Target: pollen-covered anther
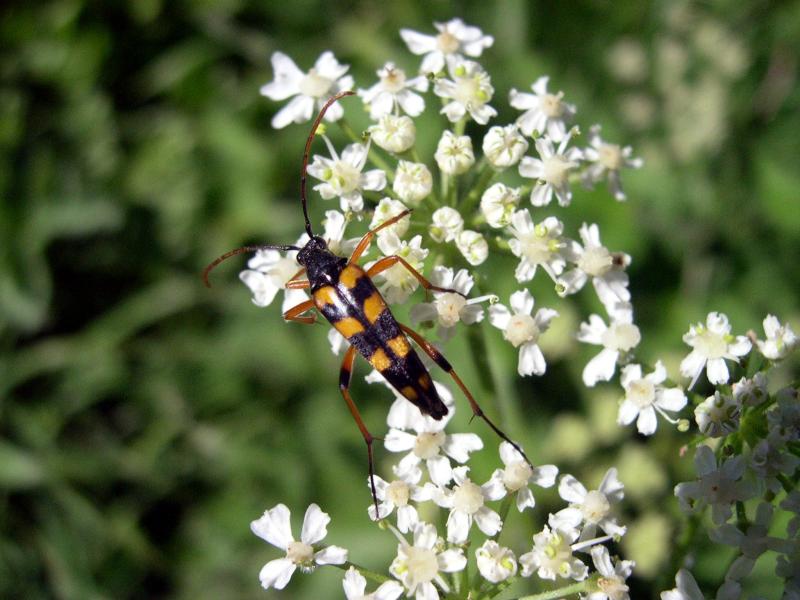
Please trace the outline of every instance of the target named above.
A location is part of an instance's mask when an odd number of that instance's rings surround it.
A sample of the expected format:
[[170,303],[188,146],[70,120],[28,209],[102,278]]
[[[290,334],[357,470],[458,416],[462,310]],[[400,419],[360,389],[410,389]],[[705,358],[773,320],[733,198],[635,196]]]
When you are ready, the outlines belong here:
[[437,297],[435,302],[441,324],[446,327],[451,327],[457,324],[460,319],[460,313],[468,301],[461,295],[451,292],[441,294]]
[[300,541],[293,541],[289,543],[287,550],[287,557],[294,563],[298,565],[302,565],[310,563],[312,561],[314,553],[313,547]]
[[453,509],[467,514],[475,514],[484,504],[484,498],[480,486],[468,480],[455,488],[453,495]]
[[444,444],[446,437],[445,432],[439,431],[437,432],[422,432],[417,435],[414,448],[414,454],[421,459],[425,460],[438,456],[440,447]]
[[537,342],[540,332],[533,317],[528,314],[516,314],[511,317],[505,333],[505,337],[515,348],[527,342]]
[[581,511],[586,521],[590,523],[598,523],[608,515],[611,507],[606,495],[597,490],[592,490],[587,493],[584,501],[581,507]]
[[518,461],[506,466],[503,472],[502,480],[505,487],[512,492],[521,489],[527,485],[533,473],[530,465],[523,461]]
[[410,488],[403,480],[395,480],[389,484],[386,490],[386,500],[396,506],[405,506],[408,504],[410,496]]
[[578,268],[593,277],[601,277],[613,268],[613,258],[608,249],[603,246],[598,247],[587,247],[578,260]]

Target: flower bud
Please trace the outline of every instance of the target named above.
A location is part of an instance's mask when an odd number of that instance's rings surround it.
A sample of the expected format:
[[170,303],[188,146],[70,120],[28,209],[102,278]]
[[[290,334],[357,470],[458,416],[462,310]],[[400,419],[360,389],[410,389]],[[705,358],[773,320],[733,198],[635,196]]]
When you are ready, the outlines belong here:
[[456,136],[449,130],[444,132],[439,142],[434,156],[441,171],[446,174],[451,175],[457,175],[466,172],[475,162],[471,139],[467,136]]
[[450,207],[442,207],[434,212],[432,216],[432,223],[429,229],[429,233],[434,240],[438,242],[446,242],[454,240],[458,234],[462,231],[464,223],[462,216],[458,211]]
[[505,127],[497,126],[491,127],[484,138],[482,147],[484,154],[491,165],[496,168],[506,168],[514,165],[520,160],[527,150],[529,145],[525,139],[518,131],[516,125],[509,125]]
[[[403,212],[407,207],[400,201],[385,197],[379,201],[378,205],[374,211],[373,218],[370,224],[370,229],[374,229],[383,223]],[[392,232],[400,238],[407,232],[410,222],[410,215],[401,219],[397,222],[379,231],[377,235],[380,236],[388,232]]]
[[464,257],[471,265],[476,266],[484,262],[488,256],[488,244],[482,235],[476,231],[468,230],[463,230],[456,238],[456,245]]
[[416,128],[411,118],[404,115],[400,116],[396,115],[388,114],[381,117],[376,124],[370,127],[369,131],[372,139],[377,145],[383,149],[393,153],[400,153],[406,151],[414,145],[416,137]]
[[398,164],[393,185],[393,190],[402,201],[410,205],[416,205],[431,193],[433,183],[431,174],[427,166],[421,163],[415,163],[408,161],[400,160]]
[[520,201],[520,193],[518,188],[511,188],[501,183],[496,183],[485,190],[482,196],[480,205],[481,211],[487,222],[491,227],[500,228],[510,225],[511,217]]

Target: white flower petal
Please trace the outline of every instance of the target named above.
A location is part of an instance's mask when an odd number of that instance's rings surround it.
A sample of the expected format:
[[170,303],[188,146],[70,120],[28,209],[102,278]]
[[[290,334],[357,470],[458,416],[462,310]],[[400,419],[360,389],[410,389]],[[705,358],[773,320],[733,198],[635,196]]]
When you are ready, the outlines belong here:
[[348,550],[339,546],[331,545],[317,552],[314,556],[314,561],[320,565],[337,565],[347,563],[348,555]]
[[306,544],[312,545],[322,540],[327,534],[327,526],[331,519],[329,515],[321,510],[317,504],[312,503],[308,508],[305,514],[301,534],[301,541]]
[[257,520],[251,522],[251,528],[252,532],[274,546],[283,550],[287,549],[289,544],[294,541],[291,531],[290,524],[290,511],[284,504],[278,504],[273,508],[265,511],[263,515]]
[[284,588],[290,580],[292,575],[296,569],[296,565],[288,558],[282,558],[271,561],[264,565],[259,574],[259,578],[262,586],[266,589],[274,588],[279,590]]

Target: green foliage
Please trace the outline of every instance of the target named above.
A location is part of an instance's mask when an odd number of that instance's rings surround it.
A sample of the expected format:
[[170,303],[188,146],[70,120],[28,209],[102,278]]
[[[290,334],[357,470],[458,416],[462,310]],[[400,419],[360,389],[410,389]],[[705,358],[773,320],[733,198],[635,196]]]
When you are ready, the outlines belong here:
[[[793,50],[800,22],[797,9],[768,10],[763,3],[634,3],[617,8],[605,3],[490,3],[338,2],[159,2],[99,3],[58,0],[5,6],[0,13],[0,501],[0,596],[35,598],[175,597],[196,598],[272,597],[259,589],[256,573],[275,552],[249,533],[248,522],[281,500],[297,512],[314,500],[335,517],[329,539],[345,547],[374,549],[373,556],[389,562],[395,545],[367,522],[364,445],[336,389],[337,362],[328,349],[324,328],[284,325],[275,306],[262,310],[252,306],[232,260],[216,272],[212,291],[202,287],[198,273],[209,260],[230,248],[254,241],[293,242],[302,229],[297,192],[306,125],[271,131],[268,120],[277,107],[257,93],[272,76],[268,55],[281,49],[306,69],[321,51],[331,48],[365,88],[386,59],[402,57],[408,71],[417,67],[398,36],[400,26],[429,31],[432,21],[460,16],[497,38],[484,60],[500,96],[548,72],[589,119],[606,122],[605,137],[631,143],[647,161],[642,171],[625,175],[629,203],[617,205],[600,193],[580,192],[564,219],[599,223],[608,247],[632,254],[631,285],[647,358],[679,359],[687,350],[679,336],[712,309],[728,312],[736,330],[757,329],[768,311],[798,326],[798,103]],[[676,433],[660,432],[646,447],[606,425],[618,388],[588,392],[579,377],[591,350],[563,342],[545,377],[520,381],[515,372],[516,353],[488,327],[483,328],[504,396],[488,406],[535,457],[556,461],[593,484],[609,464],[620,464],[622,478],[648,474],[630,488],[629,517],[636,524],[626,552],[641,562],[634,598],[673,586],[669,552],[654,554],[651,539],[670,539],[677,507],[667,482],[690,478],[690,460],[673,455]],[[368,422],[378,431],[388,408],[389,395],[357,380],[353,390]],[[324,597],[339,585],[338,571],[293,580],[291,597]],[[466,344],[453,343],[448,355],[481,397],[482,387]],[[646,65],[642,73],[626,73],[612,51],[622,40],[638,48]],[[497,279],[482,286],[505,297],[515,288],[510,261],[499,257]],[[696,573],[701,584],[725,571],[727,556],[705,556]],[[489,471],[497,456],[492,442],[472,469]],[[430,149],[436,141],[420,126],[420,144]],[[545,517],[552,500],[544,493],[536,513]],[[318,222],[325,206],[315,196],[311,209]],[[462,409],[455,427],[474,427]]]

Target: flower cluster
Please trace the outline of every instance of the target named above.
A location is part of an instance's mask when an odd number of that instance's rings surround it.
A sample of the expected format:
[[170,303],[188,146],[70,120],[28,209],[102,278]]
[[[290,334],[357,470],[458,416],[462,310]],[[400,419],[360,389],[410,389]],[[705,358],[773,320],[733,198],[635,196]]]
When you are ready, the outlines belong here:
[[[462,573],[472,560],[481,578],[472,583],[473,591],[503,588],[517,579],[534,577],[542,581],[581,583],[580,588],[588,598],[628,599],[627,579],[631,574],[634,562],[613,558],[606,543],[620,540],[627,530],[618,521],[618,506],[625,494],[615,468],[609,469],[596,489],[589,490],[571,474],[559,475],[555,465],[531,466],[510,443],[503,441],[499,447],[500,465],[484,483],[472,481],[468,464],[471,454],[483,448],[480,438],[472,433],[445,433],[445,428],[455,411],[449,390],[437,381],[436,385],[450,410],[442,423],[426,416],[399,395],[386,418],[390,428],[384,442],[386,449],[403,455],[392,468],[392,480],[376,477],[377,506],[370,504],[366,510],[373,521],[383,521],[398,541],[396,555],[388,568],[389,577],[348,561],[348,551],[337,546],[321,546],[330,518],[315,505],[308,507],[299,542],[291,536],[288,509],[281,504],[267,511],[250,526],[255,534],[287,553],[285,557],[267,562],[259,576],[264,587],[282,589],[297,568],[307,573],[324,564],[346,568],[343,585],[347,598],[396,598],[403,593],[419,600],[434,600],[458,587]],[[499,542],[512,505],[521,514],[537,505],[531,485],[552,488],[558,479],[558,494],[566,506],[551,515],[527,547],[513,549]],[[371,595],[364,596],[368,577],[381,585]],[[435,520],[444,524],[442,533]],[[367,379],[376,383],[374,374]]]
[[[677,485],[674,495],[690,519],[709,508],[714,525],[710,539],[738,550],[717,597],[734,598],[761,553],[778,552],[776,573],[786,581],[786,589],[798,593],[800,502],[797,489],[800,407],[796,386],[770,392],[766,372],[798,345],[794,331],[771,314],[763,322],[766,338],[732,334],[727,316],[714,311],[682,337],[692,349],[679,365],[679,378],[671,379],[663,360],[649,363],[635,354],[643,336],[635,320],[627,270],[632,257],[604,245],[598,224],[585,221],[574,233],[559,216],[573,204],[576,183],[591,188],[604,182],[615,201],[626,201],[621,172],[643,166],[630,147],[603,140],[600,125],[592,124],[582,145],[577,107],[542,74],[528,80],[530,91],[509,90],[507,103],[520,113],[513,122],[494,123],[502,97],[479,60],[495,39],[455,18],[436,25],[433,35],[404,29],[399,33],[412,54],[423,57],[416,73],[407,72],[395,62],[386,62],[358,94],[371,123],[359,137],[345,119],[346,103],[334,104],[324,116],[351,138],[340,150],[321,128],[328,155],[314,155],[307,169],[321,200],[338,200],[339,210],[327,210],[323,237],[334,254],[347,257],[359,241],[352,228],[373,229],[411,208],[414,214],[379,230],[365,254],[375,285],[389,304],[410,303],[422,281],[433,290],[409,308],[410,320],[445,344],[466,327],[474,331],[485,318],[516,351],[519,376],[544,376],[548,367],[543,340],[560,311],[534,302],[534,286],[551,286],[562,303],[591,286],[601,311],[586,315],[574,335],[579,342],[600,348],[583,366],[582,380],[590,388],[618,377],[618,425],[635,425],[639,435],[653,436],[662,420],[684,433],[696,422],[695,480]],[[377,501],[366,509],[371,519],[385,524],[399,542],[387,576],[347,562],[347,550],[320,546],[329,519],[315,504],[308,508],[300,542],[291,537],[288,508],[278,505],[253,524],[253,532],[287,553],[266,565],[260,574],[263,587],[283,588],[297,567],[306,572],[320,565],[339,565],[345,572],[343,586],[347,598],[379,598],[493,595],[518,578],[558,581],[589,600],[626,600],[633,562],[613,557],[608,545],[627,535],[618,508],[624,489],[613,466],[594,490],[552,465],[533,466],[507,440],[499,445],[499,464],[489,479],[474,479],[468,460],[485,445],[477,434],[446,431],[456,409],[448,388],[434,383],[448,411],[439,421],[424,415],[375,371],[366,380],[385,383],[397,398],[387,418],[386,450],[400,455],[389,478],[374,477]],[[330,95],[355,86],[349,71],[328,51],[305,73],[284,53],[273,54],[274,79],[261,89],[273,101],[289,100],[273,117],[274,128],[308,122]],[[284,287],[301,273],[295,251],[260,250],[240,275],[258,306],[267,306],[284,289],[283,312],[308,300],[306,292]],[[527,516],[536,504],[531,485],[556,488],[564,506],[548,515],[526,548],[503,547],[500,538],[512,505]],[[506,300],[490,288],[490,254],[510,256],[516,288]],[[434,150],[417,145],[417,121],[426,111],[438,113],[442,127]],[[703,597],[689,571],[679,570],[675,589],[661,594],[666,599]],[[777,507],[793,514],[786,539],[767,534]],[[334,354],[346,347],[348,341],[332,328],[328,337]],[[472,559],[480,576],[468,584],[462,575]],[[714,389],[702,397],[693,389],[706,384]],[[381,585],[369,594],[365,577]]]

